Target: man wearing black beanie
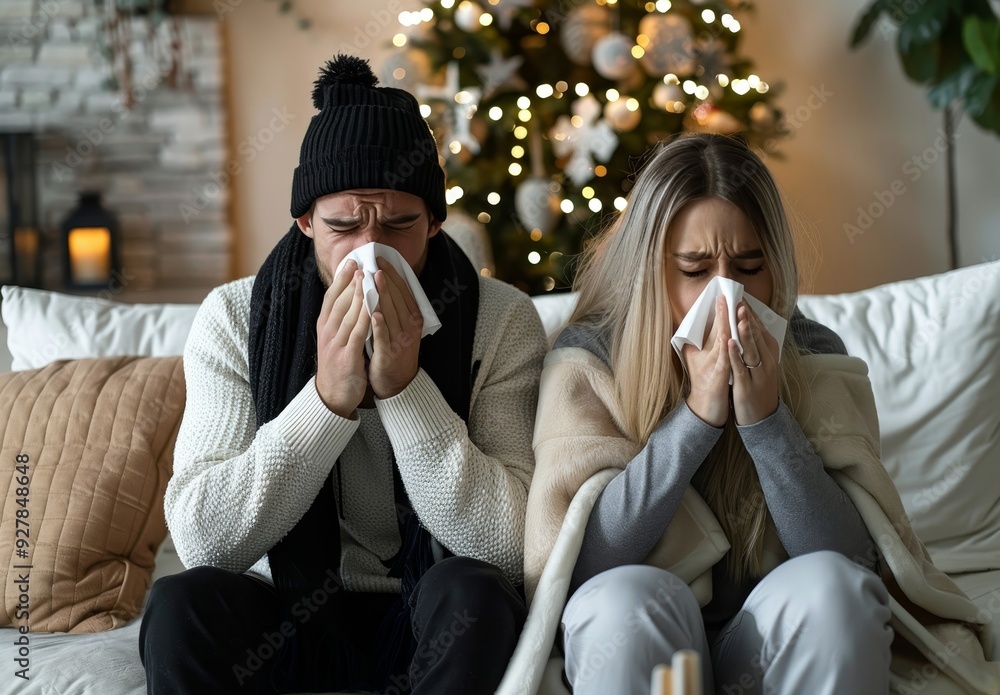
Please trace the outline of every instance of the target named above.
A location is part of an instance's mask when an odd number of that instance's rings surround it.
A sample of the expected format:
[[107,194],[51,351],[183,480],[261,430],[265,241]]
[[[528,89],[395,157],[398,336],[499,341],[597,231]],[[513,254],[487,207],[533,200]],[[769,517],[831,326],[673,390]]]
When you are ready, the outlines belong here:
[[[366,61],[341,55],[323,68],[312,96],[317,112],[306,131],[292,183],[292,225],[256,274],[216,288],[201,305],[183,353],[187,399],[165,502],[166,519],[186,571],[155,582],[143,620],[139,645],[149,693],[310,692],[344,690],[433,695],[492,693],[499,684],[526,617],[522,588],[524,516],[534,461],[531,444],[539,376],[548,343],[530,299],[516,289],[481,275],[445,232],[444,178],[434,139],[410,93],[379,86]],[[373,241],[395,248],[415,274],[442,327],[421,339],[425,318],[404,275],[381,258],[374,274],[379,304],[369,316],[362,287],[363,273],[352,260],[336,271],[350,252]]]

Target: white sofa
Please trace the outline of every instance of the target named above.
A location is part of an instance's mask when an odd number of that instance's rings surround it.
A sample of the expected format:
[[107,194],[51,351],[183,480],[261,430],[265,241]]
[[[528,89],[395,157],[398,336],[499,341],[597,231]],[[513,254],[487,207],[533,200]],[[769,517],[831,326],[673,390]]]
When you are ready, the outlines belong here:
[[[893,477],[912,523],[939,566],[950,574],[982,610],[994,616],[994,651],[1000,646],[1000,261],[935,276],[891,284],[851,294],[801,297],[801,310],[838,332],[851,352],[868,362],[880,418],[884,464]],[[51,360],[119,354],[179,355],[196,305],[126,305],[7,287],[3,288],[4,335],[0,335],[0,372],[40,366]],[[32,681],[6,677],[13,669],[13,631],[0,629],[0,663],[6,664],[0,694],[96,693],[111,695],[145,693],[144,678],[137,652],[138,619],[123,628],[93,635],[32,634]],[[537,677],[549,655],[534,648],[539,642],[538,624],[530,617],[510,670],[537,673],[531,680],[507,679],[499,692],[563,695],[558,660],[549,660],[544,677]],[[573,295],[535,297],[535,305],[550,336],[554,336],[572,311]],[[158,555],[154,579],[183,569],[168,537]]]

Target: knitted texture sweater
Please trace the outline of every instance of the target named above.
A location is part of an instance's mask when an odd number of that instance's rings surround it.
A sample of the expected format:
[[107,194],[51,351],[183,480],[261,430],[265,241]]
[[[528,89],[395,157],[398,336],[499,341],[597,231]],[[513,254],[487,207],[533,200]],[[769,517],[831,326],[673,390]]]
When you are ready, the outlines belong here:
[[385,564],[400,547],[393,492],[392,458],[393,453],[415,512],[436,541],[455,554],[495,563],[515,585],[522,582],[526,498],[534,467],[532,437],[540,371],[547,348],[546,336],[531,300],[519,290],[491,278],[480,278],[480,301],[472,359],[481,362],[473,387],[468,425],[451,408],[423,369],[402,392],[346,419],[331,412],[320,399],[313,377],[274,420],[257,429],[246,356],[253,275],[215,288],[200,306],[184,349],[184,367],[187,390],[185,411],[175,444],[174,471],[165,496],[165,517],[184,567],[207,565],[271,578],[266,552],[298,523],[339,458],[341,469],[333,478],[340,516],[341,559],[340,576],[347,591],[398,592],[399,579],[387,577]]

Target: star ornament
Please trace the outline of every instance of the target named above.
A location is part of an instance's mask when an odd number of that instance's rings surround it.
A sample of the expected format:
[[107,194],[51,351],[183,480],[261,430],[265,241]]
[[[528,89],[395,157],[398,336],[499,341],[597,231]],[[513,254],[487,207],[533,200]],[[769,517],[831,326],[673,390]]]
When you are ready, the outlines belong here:
[[475,70],[482,80],[482,90],[484,98],[489,98],[496,90],[510,81],[517,73],[524,61],[523,56],[514,56],[510,58],[504,58],[503,54],[499,49],[493,48],[491,52],[490,62],[476,67]]
[[594,158],[602,162],[607,162],[618,147],[618,137],[609,123],[603,119],[599,119],[603,110],[600,103],[591,93],[585,97],[574,101],[571,107],[573,114],[572,118],[565,115],[559,117],[550,132],[554,152],[558,158],[570,157],[564,169],[576,187],[581,186],[594,177]]
[[451,61],[446,68],[445,84],[439,88],[421,84],[417,89],[417,96],[422,101],[426,99],[438,99],[444,101],[450,111],[452,130],[449,140],[456,141],[474,155],[480,152],[480,144],[470,130],[470,120],[477,110],[482,93],[479,87],[460,88],[459,83],[459,64],[455,61]]
[[503,32],[509,30],[512,22],[513,16],[522,9],[534,6],[534,0],[488,0],[486,8],[498,23]]

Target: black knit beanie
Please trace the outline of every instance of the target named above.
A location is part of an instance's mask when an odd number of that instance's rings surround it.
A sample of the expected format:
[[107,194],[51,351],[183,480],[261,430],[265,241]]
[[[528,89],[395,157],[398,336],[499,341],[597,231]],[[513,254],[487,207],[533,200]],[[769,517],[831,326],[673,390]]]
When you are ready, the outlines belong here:
[[301,146],[299,163],[293,175],[291,203],[291,214],[295,219],[306,213],[317,198],[344,190],[363,188],[390,189],[411,193],[424,199],[437,221],[444,221],[447,216],[444,173],[439,163],[436,143],[429,127],[420,114],[417,100],[405,90],[388,87],[376,87],[378,82],[367,61],[353,56],[338,54],[335,59],[327,62],[315,83],[312,100],[319,112],[312,117]]

